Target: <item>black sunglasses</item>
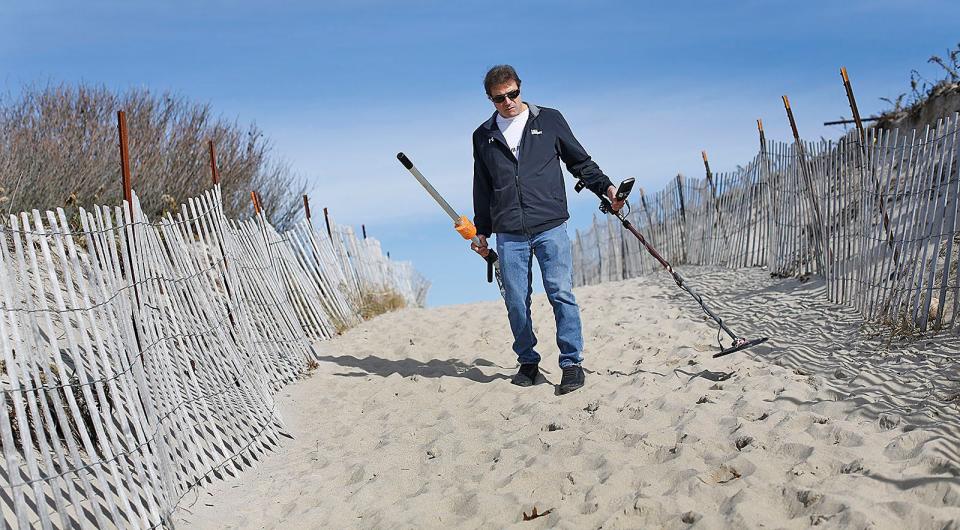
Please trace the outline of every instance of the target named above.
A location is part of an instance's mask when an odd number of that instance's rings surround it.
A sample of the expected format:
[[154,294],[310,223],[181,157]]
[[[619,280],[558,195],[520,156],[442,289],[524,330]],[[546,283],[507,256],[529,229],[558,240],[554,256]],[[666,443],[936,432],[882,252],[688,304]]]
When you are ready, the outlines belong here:
[[511,100],[515,100],[519,97],[520,93],[520,89],[519,88],[515,90],[507,93],[489,97],[490,100],[497,104],[503,103],[508,97]]

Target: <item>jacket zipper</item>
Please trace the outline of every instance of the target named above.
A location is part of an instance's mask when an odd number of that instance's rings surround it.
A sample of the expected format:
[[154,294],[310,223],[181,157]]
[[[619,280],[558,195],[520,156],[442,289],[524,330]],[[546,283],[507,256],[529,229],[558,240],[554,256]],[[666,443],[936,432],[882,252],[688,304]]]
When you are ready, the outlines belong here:
[[520,187],[519,174],[519,163],[517,160],[515,171],[515,179],[517,191],[518,199],[520,207],[521,225],[522,233],[527,234],[525,223],[525,219],[523,205],[522,195]]
[[525,125],[517,151],[517,156],[515,156],[515,181],[517,189],[518,199],[520,205],[521,223],[521,229],[524,234],[529,236],[526,227],[522,196],[519,178],[519,155],[522,147],[525,141],[525,137],[529,136],[529,129],[531,128],[532,116]]

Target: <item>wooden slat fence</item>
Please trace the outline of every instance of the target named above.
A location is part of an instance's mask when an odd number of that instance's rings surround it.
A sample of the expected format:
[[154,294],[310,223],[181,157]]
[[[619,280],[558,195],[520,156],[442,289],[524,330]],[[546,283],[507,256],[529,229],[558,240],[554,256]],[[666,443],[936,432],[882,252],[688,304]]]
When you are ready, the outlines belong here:
[[362,298],[370,293],[395,292],[410,305],[423,305],[428,283],[408,264],[385,260],[375,239],[356,241],[348,227],[334,227],[332,239],[306,221],[281,234],[261,216],[241,222],[224,218],[219,187],[184,203],[177,213],[152,222],[145,217],[134,194],[133,205],[98,207],[69,218],[63,210],[15,214],[0,225],[0,392],[4,409],[0,419],[3,465],[0,469],[0,510],[5,528],[150,528],[169,525],[171,512],[196,485],[238,471],[280,442],[284,427],[272,398],[281,387],[303,375],[314,355],[310,341],[326,339],[359,322]]
[[[897,332],[960,329],[960,269],[960,181],[957,156],[960,115],[954,114],[921,131],[867,129],[862,142],[856,130],[840,139],[796,143],[764,141],[761,151],[746,165],[732,172],[711,175],[713,180],[676,178],[657,194],[634,193],[629,218],[668,261],[676,265],[690,264],[735,267],[765,267],[777,277],[804,277],[813,273],[824,277],[828,299],[857,308],[866,320],[887,324]],[[577,232],[574,244],[576,286],[629,278],[659,270],[659,266],[614,217],[595,218],[590,229]]]

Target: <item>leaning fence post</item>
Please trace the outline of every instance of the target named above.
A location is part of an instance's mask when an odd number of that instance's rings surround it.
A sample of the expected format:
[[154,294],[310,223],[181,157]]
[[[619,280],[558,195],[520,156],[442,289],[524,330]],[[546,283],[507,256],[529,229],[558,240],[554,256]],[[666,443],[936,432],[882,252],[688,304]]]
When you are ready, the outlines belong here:
[[[132,246],[135,240],[134,231],[135,223],[132,190],[132,182],[129,159],[128,134],[126,116],[124,111],[120,110],[117,114],[118,120],[118,128],[122,183],[124,200],[127,202],[131,225],[126,233],[128,237],[128,258],[132,264],[133,253]],[[139,297],[131,266],[130,275],[131,281],[134,286],[133,291],[139,305]]]
[[596,214],[594,212],[592,221],[593,223],[592,229],[597,248],[598,264],[598,270],[597,283],[602,283],[605,279],[603,275],[604,267],[603,250],[605,248],[601,239],[601,236]]
[[[641,205],[647,219],[648,225],[648,237],[652,245],[654,242],[653,234],[654,230],[654,227],[652,219],[647,203],[644,190],[641,186],[640,191]],[[642,247],[642,243],[640,243],[641,249]]]
[[767,143],[765,137],[765,133],[763,128],[762,119],[757,119],[757,124],[759,135],[760,149],[762,154],[766,157],[766,145]]
[[[132,182],[129,159],[128,135],[126,115],[124,111],[120,110],[117,114],[122,183],[124,199],[127,203],[130,220],[130,228],[125,232],[127,239],[127,258],[132,266],[133,252],[132,247],[135,240],[134,231],[135,223],[132,190]],[[138,307],[140,300],[139,295],[134,276],[133,268],[131,265],[129,272],[132,286],[132,290],[135,296]],[[133,326],[136,334],[136,325]]]
[[683,191],[683,179],[682,175],[678,173],[676,176],[678,200],[680,215],[680,234],[681,256],[681,261],[685,264],[687,261],[687,252],[685,232],[686,230],[686,212]]
[[[137,350],[133,352],[126,351],[127,364],[135,374],[139,385],[145,379],[143,357],[144,351],[143,338],[141,337],[140,322],[141,299],[134,265],[135,227],[136,226],[129,153],[128,131],[125,111],[121,110],[117,112],[121,171],[124,199],[127,203],[130,222],[128,229],[123,232],[126,243],[126,263],[122,265],[129,280],[134,299],[133,309],[130,313],[130,322]],[[169,476],[171,463],[166,448],[159,446],[166,443],[161,436],[157,449],[158,470],[161,476]],[[149,416],[156,417],[156,410],[152,399],[142,395],[139,400],[141,405]],[[160,517],[165,526],[172,524],[172,507],[160,507]]]
[[[706,151],[702,149],[701,154],[705,169],[705,179],[710,190],[710,200],[717,214],[712,224],[712,229],[710,237],[710,251],[701,250],[702,254],[701,261],[706,262],[708,255],[712,255],[716,233],[719,229],[719,224],[721,216],[719,206],[716,199],[716,190],[714,185],[712,172],[710,168]],[[706,226],[702,232],[706,233]],[[726,242],[725,234],[723,234],[725,242]]]
[[[308,194],[303,194],[303,201],[305,216],[309,229],[311,241],[313,241],[315,237],[314,229],[312,223],[312,217],[309,202]],[[318,273],[323,269],[318,252],[318,248],[314,242],[310,247]],[[326,215],[326,207],[324,211]]]
[[220,181],[218,168],[217,164],[216,153],[214,143],[212,140],[208,140],[208,145],[210,164],[211,174],[213,185],[216,186]]
[[579,250],[578,255],[579,261],[575,268],[580,274],[580,281],[578,286],[586,285],[586,278],[584,254],[584,249],[579,228],[576,231],[576,246]]
[[328,208],[324,206],[323,210],[325,223],[328,236],[331,240],[332,242],[332,233],[329,218]]
[[[208,140],[208,146],[209,162],[211,173],[211,177],[214,187],[218,186],[220,179],[215,147],[213,140]],[[223,242],[218,238],[217,243],[222,256],[224,269],[229,269],[229,264],[227,260],[226,252],[223,246]],[[235,328],[237,324],[233,312],[232,304],[228,304],[227,308],[228,316],[231,326]],[[223,277],[224,281],[224,286],[227,293],[231,300],[233,295],[228,277],[225,273]]]
[[824,271],[824,254],[823,247],[824,243],[822,233],[822,217],[819,205],[816,199],[815,191],[812,180],[808,172],[805,153],[803,145],[800,139],[794,116],[788,98],[785,94],[782,98],[795,141],[795,145],[802,176],[808,193],[808,200],[810,201],[814,216],[814,237],[816,244],[816,259],[818,268],[821,275]]
[[706,151],[702,149],[701,153],[703,162],[704,163],[706,179],[710,187],[712,199],[716,201],[716,189],[713,180],[713,175],[708,161],[708,157]]
[[[846,68],[841,66],[841,75],[848,100],[858,133],[861,154],[865,163],[867,162],[868,154],[866,147],[866,137],[861,118]],[[894,247],[894,239],[882,192],[880,183],[873,171],[871,171],[872,179],[877,197],[880,212],[882,216],[883,224],[886,233],[888,245]],[[899,256],[895,256],[895,262]],[[864,171],[861,165],[861,171]]]
[[119,136],[122,180],[124,199],[128,202],[128,206],[132,220],[133,214],[132,186],[129,159],[128,136],[126,117],[124,110],[118,111],[118,132]]
[[701,152],[706,174],[706,179],[711,191],[711,197],[717,216],[716,221],[713,223],[715,228],[717,228],[723,237],[725,244],[729,244],[728,238],[722,224],[722,212],[718,200],[716,187],[713,178],[713,174],[710,167],[707,154],[705,150],[702,150]]
[[765,190],[767,223],[767,265],[770,270],[774,271],[774,261],[779,262],[780,249],[779,244],[779,237],[780,231],[778,198],[773,196],[775,188],[770,185],[770,171],[767,148],[767,143],[761,118],[756,120],[760,146],[760,180],[767,184],[762,188]]

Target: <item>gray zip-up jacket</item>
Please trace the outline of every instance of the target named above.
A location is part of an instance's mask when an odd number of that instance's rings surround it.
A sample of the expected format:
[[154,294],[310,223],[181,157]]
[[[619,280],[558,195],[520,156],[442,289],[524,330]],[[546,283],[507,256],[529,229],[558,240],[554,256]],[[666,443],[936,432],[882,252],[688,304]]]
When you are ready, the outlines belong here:
[[569,218],[563,174],[559,163],[561,159],[573,175],[584,180],[589,189],[603,193],[612,184],[576,139],[559,110],[528,104],[529,116],[519,144],[519,162],[509,148],[496,122],[496,112],[473,132],[474,177],[473,188],[475,222],[478,233],[489,237],[493,233],[504,233],[533,235],[560,225]]

